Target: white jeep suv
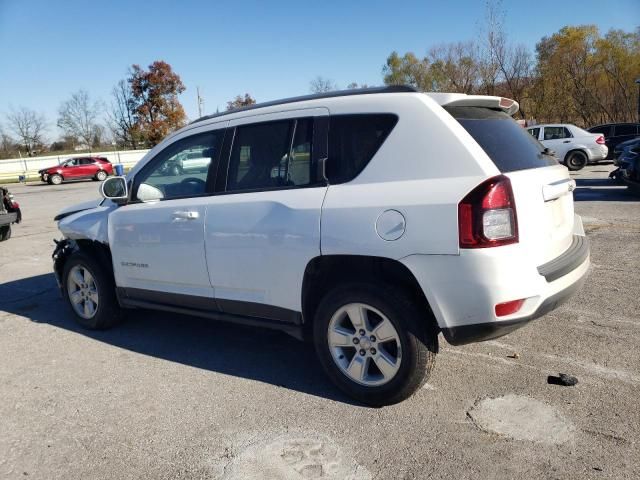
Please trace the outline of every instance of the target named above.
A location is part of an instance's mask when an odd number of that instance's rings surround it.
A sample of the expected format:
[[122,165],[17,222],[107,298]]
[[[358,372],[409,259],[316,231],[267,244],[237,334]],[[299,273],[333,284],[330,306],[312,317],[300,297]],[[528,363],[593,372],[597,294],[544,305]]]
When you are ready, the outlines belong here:
[[[64,237],[54,252],[54,268],[63,294],[81,326],[106,329],[121,320],[123,309],[149,308],[283,330],[301,339],[313,341],[324,370],[341,389],[362,402],[373,405],[391,404],[407,398],[425,382],[434,364],[440,331],[449,343],[457,345],[499,337],[554,309],[580,286],[589,268],[589,249],[580,218],[574,214],[572,192],[575,186],[566,169],[546,153],[544,147],[509,116],[518,109],[514,101],[498,97],[419,93],[408,87],[395,86],[307,96],[263,104],[199,119],[157,144],[125,177],[111,177],[102,184],[102,203],[71,207],[56,217]],[[196,173],[165,168],[186,152],[208,159],[208,168]]]

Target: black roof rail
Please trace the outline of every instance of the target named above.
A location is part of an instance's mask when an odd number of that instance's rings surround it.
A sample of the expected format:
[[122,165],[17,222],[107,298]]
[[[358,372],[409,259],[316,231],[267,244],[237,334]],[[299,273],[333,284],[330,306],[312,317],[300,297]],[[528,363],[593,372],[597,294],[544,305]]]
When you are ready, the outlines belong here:
[[388,93],[397,93],[410,92],[415,93],[419,91],[413,87],[405,85],[388,85],[390,86],[359,88],[319,93],[288,98],[272,101],[260,103],[215,114],[204,116],[193,121],[192,124],[218,117],[220,117],[234,113],[261,108],[298,102],[319,99],[356,95]]

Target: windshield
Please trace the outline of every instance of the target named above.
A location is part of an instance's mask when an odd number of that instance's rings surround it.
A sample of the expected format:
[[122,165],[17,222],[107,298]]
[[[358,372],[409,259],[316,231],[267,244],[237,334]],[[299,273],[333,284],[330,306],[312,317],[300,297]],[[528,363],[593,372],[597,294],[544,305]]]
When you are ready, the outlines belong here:
[[556,160],[546,151],[544,146],[507,114],[501,111],[483,107],[443,107],[450,114],[459,122],[484,150],[501,172],[507,172],[544,167],[557,164]]

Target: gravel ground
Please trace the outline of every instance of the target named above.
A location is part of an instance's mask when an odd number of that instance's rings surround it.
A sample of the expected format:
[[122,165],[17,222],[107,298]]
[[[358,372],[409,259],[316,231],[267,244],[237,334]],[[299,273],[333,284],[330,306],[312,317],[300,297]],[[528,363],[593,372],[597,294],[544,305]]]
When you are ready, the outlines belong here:
[[[112,331],[90,332],[76,327],[55,286],[50,257],[57,231],[52,216],[64,206],[96,197],[97,183],[89,182],[53,186],[17,185],[10,187],[23,207],[25,220],[0,248],[0,478],[20,479],[177,478],[276,478],[394,479],[405,478],[640,478],[638,397],[640,393],[640,201],[605,179],[612,165],[596,165],[577,173],[576,205],[592,243],[592,270],[584,289],[561,308],[521,330],[492,342],[452,348],[441,337],[441,352],[429,384],[411,399],[393,407],[373,409],[354,404],[328,383],[310,347],[277,332],[221,324],[195,318],[149,312],[135,312],[127,323]],[[580,380],[574,388],[547,384],[547,375],[570,373]]]

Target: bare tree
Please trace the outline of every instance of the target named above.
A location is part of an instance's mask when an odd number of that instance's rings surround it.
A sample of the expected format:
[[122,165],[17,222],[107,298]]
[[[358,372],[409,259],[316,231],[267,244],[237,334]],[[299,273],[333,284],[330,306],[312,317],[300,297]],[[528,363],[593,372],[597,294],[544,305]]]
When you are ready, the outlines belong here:
[[44,139],[44,133],[47,127],[47,123],[45,117],[39,113],[21,106],[18,110],[12,108],[7,116],[8,127],[21,141],[30,156],[32,154],[35,146],[42,144]]
[[7,156],[15,147],[15,142],[3,129],[0,124],[0,156]]
[[103,107],[100,101],[91,101],[88,91],[80,90],[72,95],[70,99],[62,103],[59,109],[59,116],[57,124],[67,135],[74,137],[90,148],[94,141],[96,134],[100,134],[102,128],[97,121],[98,117]]
[[126,81],[122,78],[112,90],[112,100],[110,108],[107,112],[108,124],[115,141],[124,145],[128,145],[135,150],[139,137],[137,133],[135,114],[135,103],[132,92]]
[[369,88],[369,87],[366,83],[360,84],[359,84],[356,82],[351,82],[351,83],[347,85],[347,89],[354,89],[365,88]]
[[508,41],[504,27],[505,14],[503,9],[501,0],[487,1],[486,21],[487,27],[485,38],[481,72],[483,88],[483,93],[494,95],[499,94],[507,95],[517,101],[520,107],[519,111],[522,118],[526,118],[526,113],[524,109],[524,101],[528,90],[532,82],[533,66],[533,60],[530,52],[525,45],[513,45]]
[[322,76],[318,76],[312,80],[311,79],[310,85],[310,89],[311,93],[320,93],[333,91],[338,90],[338,86],[331,80]]

